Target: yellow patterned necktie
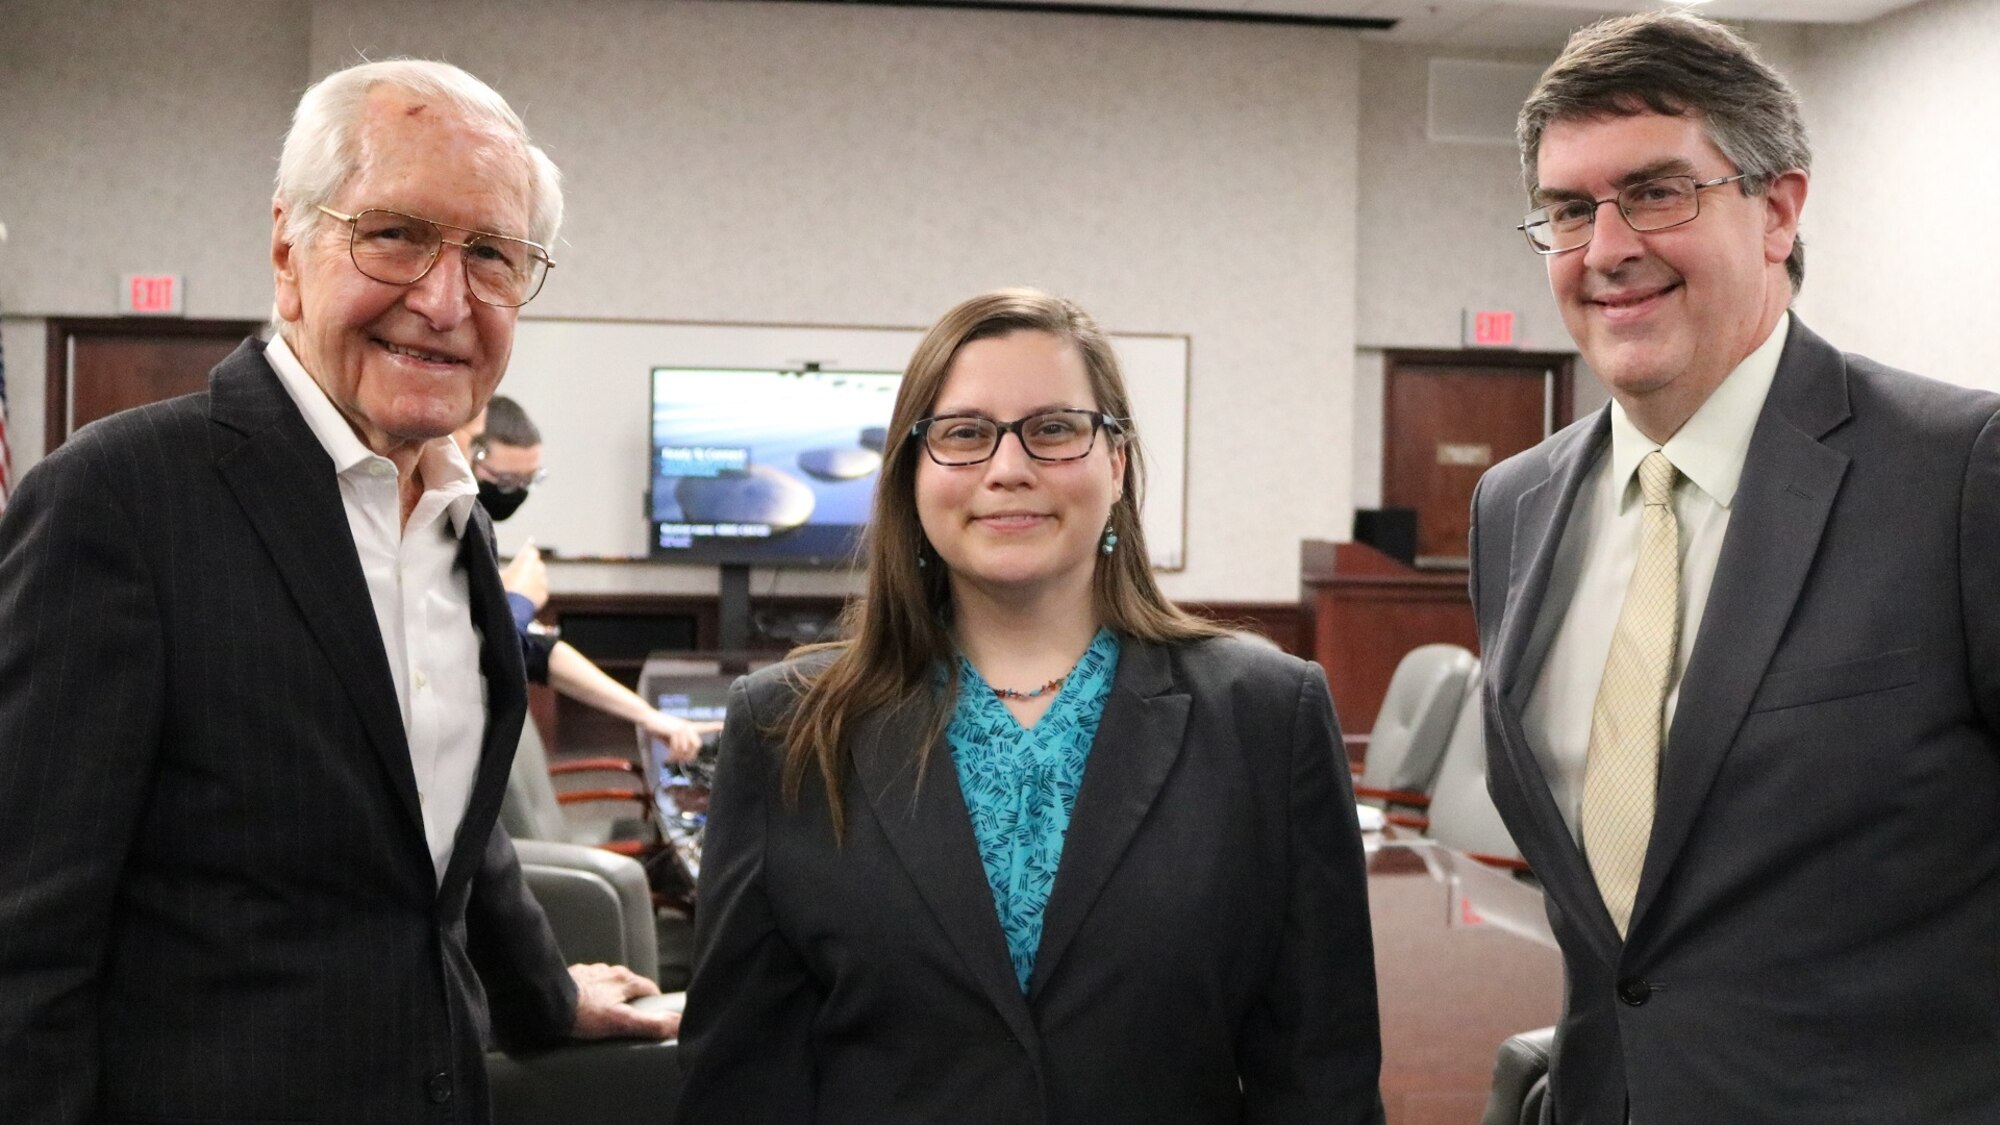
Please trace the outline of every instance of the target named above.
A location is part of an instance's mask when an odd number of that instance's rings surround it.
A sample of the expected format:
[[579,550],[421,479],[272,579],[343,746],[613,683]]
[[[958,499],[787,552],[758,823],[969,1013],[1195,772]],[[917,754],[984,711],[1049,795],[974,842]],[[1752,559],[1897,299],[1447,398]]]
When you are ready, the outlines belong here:
[[1679,472],[1658,449],[1647,455],[1638,468],[1643,504],[1640,548],[1592,712],[1581,817],[1584,850],[1603,898],[1622,938],[1628,929],[1655,815],[1661,749],[1665,740],[1664,706],[1678,650],[1680,614],[1679,533],[1671,496]]

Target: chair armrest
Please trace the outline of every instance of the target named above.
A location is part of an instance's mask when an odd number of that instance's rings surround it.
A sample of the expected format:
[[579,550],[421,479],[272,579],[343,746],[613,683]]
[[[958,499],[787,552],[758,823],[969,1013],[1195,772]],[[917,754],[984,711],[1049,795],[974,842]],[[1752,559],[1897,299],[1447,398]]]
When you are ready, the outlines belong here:
[[1386,804],[1404,806],[1421,809],[1428,808],[1431,802],[1431,797],[1425,794],[1404,790],[1389,789],[1356,785],[1355,794],[1357,798],[1380,800]]
[[1553,1026],[1519,1034],[1509,1038],[1498,1048],[1489,1100],[1479,1125],[1536,1125],[1540,1118],[1540,1106],[1544,1094],[1555,1032]]
[[1427,832],[1430,825],[1429,817],[1424,816],[1393,812],[1388,812],[1383,816],[1387,823],[1421,832]]
[[636,775],[640,773],[639,767],[633,760],[608,757],[577,759],[550,764],[548,771],[553,777],[586,772],[618,772]]
[[1516,857],[1483,853],[1467,852],[1466,855],[1477,862],[1495,868],[1515,872],[1532,872],[1529,864],[1523,859]]
[[575,790],[557,793],[557,800],[560,805],[607,800],[634,801],[650,807],[651,803],[649,796],[637,788],[599,788]]
[[670,1119],[682,1086],[677,1041],[609,1040],[569,1043],[537,1051],[514,1054],[491,1052],[485,1057],[496,1125],[574,1125],[578,1122],[632,1122]]

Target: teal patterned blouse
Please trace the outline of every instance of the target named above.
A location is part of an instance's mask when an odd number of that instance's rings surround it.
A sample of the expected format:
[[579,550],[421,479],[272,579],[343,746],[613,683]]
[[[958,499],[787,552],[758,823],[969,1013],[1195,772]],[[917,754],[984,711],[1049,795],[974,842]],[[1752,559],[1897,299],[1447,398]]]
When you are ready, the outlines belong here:
[[1042,932],[1044,916],[1085,765],[1114,677],[1120,653],[1119,641],[1110,630],[1101,628],[1043,716],[1029,730],[1022,727],[969,661],[960,656],[960,690],[946,735],[1013,966],[1024,993],[1031,977]]

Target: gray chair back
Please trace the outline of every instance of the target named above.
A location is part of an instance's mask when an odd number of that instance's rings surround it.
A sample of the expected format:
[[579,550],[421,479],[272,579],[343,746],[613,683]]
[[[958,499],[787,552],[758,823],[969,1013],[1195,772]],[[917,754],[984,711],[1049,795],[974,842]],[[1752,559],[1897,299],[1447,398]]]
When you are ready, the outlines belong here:
[[[620,1122],[671,1119],[681,1089],[676,1041],[611,1040],[594,1042],[573,1042],[511,1054],[491,1050],[486,1057],[495,1125],[574,1125],[578,1122]],[[516,844],[526,882],[547,915],[566,961],[620,963],[657,981],[657,946],[650,898],[642,866],[634,859],[581,845],[519,839]],[[676,997],[653,996],[633,1002],[636,1008],[673,1007]]]
[[515,840],[571,841],[574,837],[570,825],[561,807],[550,775],[546,751],[535,722],[530,716],[525,720],[511,768],[501,813],[501,824]]
[[1552,1052],[1555,1028],[1549,1027],[1515,1035],[1503,1043],[1497,1052],[1489,1102],[1478,1125],[1540,1125],[1547,1087],[1550,1056]]
[[1483,715],[1476,673],[1457,713],[1431,795],[1427,835],[1450,848],[1478,855],[1517,859],[1522,857],[1488,792]]
[[629,857],[584,845],[523,839],[515,841],[526,883],[547,916],[558,945],[567,963],[620,963],[657,982],[659,967],[657,931],[650,890],[642,864]]
[[1434,780],[1452,724],[1477,661],[1465,647],[1449,644],[1427,644],[1413,649],[1398,662],[1371,733],[1360,784],[1372,788],[1428,793]]

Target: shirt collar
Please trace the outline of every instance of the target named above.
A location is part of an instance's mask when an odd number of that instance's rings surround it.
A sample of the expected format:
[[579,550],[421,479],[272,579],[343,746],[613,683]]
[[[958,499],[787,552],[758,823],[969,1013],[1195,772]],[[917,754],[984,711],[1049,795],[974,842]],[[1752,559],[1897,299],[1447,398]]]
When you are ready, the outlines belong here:
[[1643,435],[1615,399],[1611,407],[1611,471],[1618,490],[1620,510],[1636,499],[1637,489],[1630,487],[1639,464],[1653,450],[1661,450],[1678,471],[1719,506],[1728,510],[1739,484],[1752,435],[1775,377],[1789,329],[1790,313],[1783,315],[1766,339],[1727,376],[1680,429],[1662,446]]
[[[265,348],[265,357],[334,466],[337,475],[381,475],[380,465],[394,471],[393,462],[367,448],[318,383],[304,368],[281,334],[275,334]],[[477,484],[469,464],[455,442],[448,436],[429,442],[419,454],[418,472],[427,492],[441,492],[447,499],[447,509],[455,537],[463,538],[477,495]]]

